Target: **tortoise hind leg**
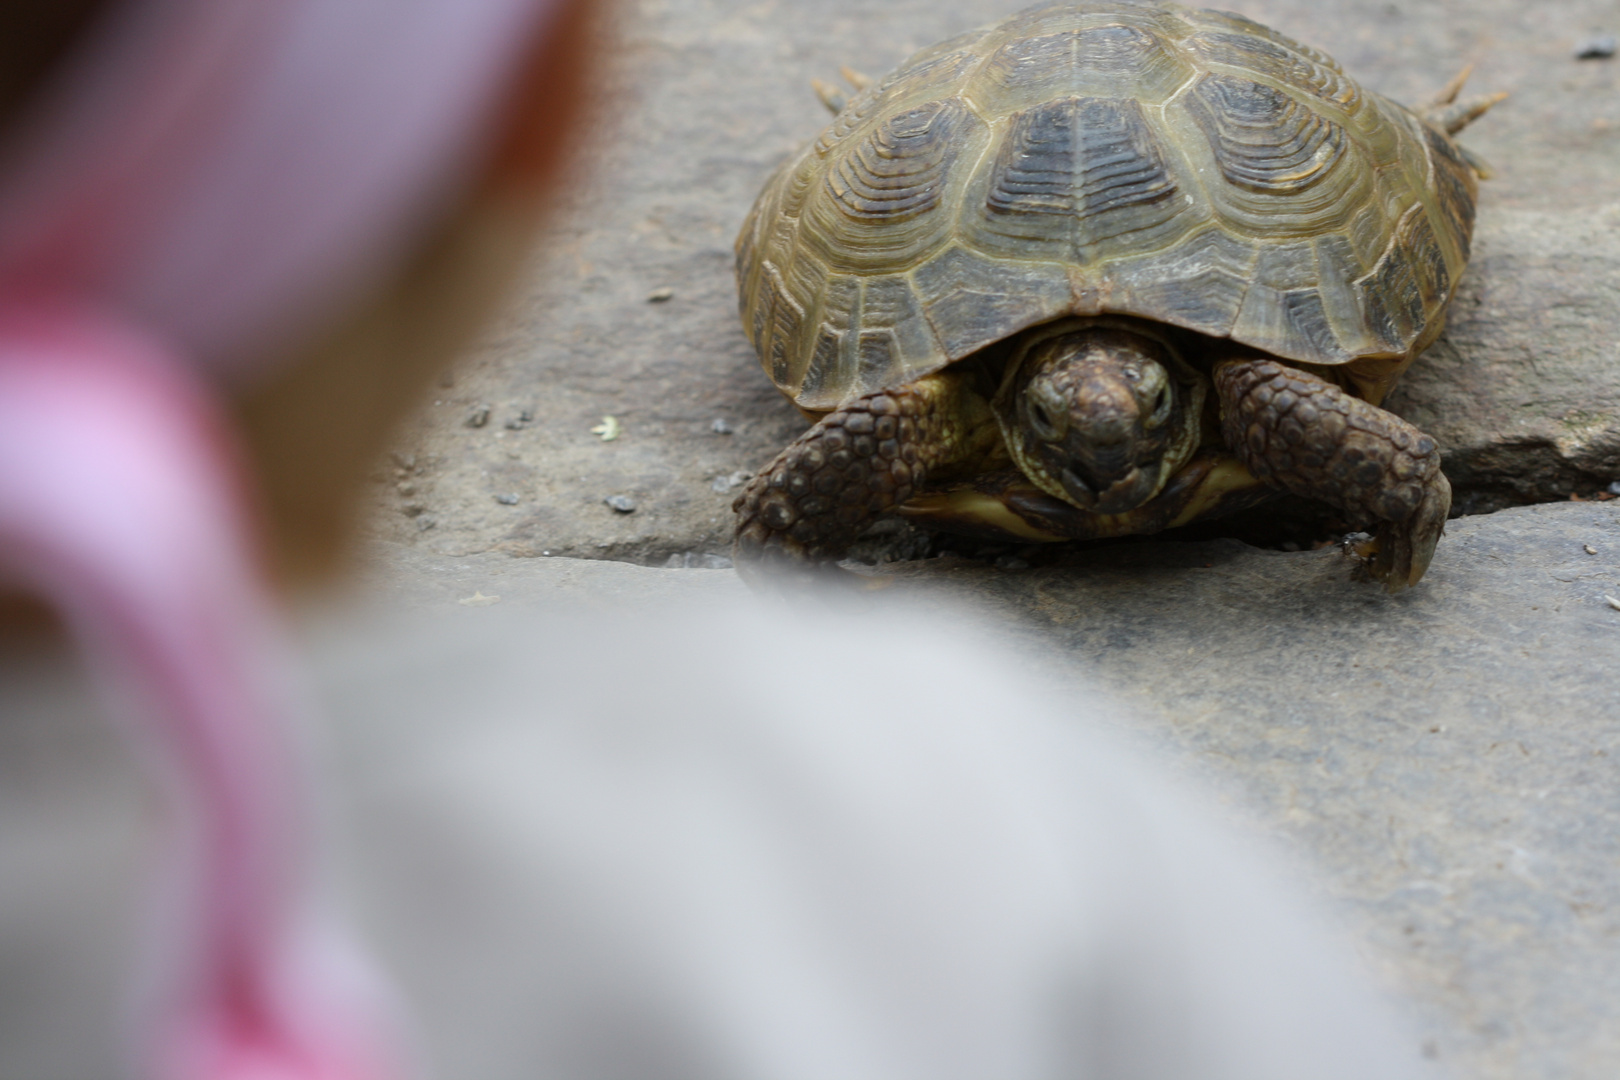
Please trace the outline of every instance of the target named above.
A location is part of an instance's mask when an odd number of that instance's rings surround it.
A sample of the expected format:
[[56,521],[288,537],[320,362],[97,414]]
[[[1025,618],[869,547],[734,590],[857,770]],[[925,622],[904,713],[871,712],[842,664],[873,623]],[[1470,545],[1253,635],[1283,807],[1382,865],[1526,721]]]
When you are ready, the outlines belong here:
[[887,391],[861,397],[821,419],[759,472],[733,504],[738,516],[733,548],[735,564],[745,577],[760,569],[804,569],[836,560],[869,525],[910,498],[932,472],[983,452],[986,434],[995,430],[993,418],[959,375],[942,373]]
[[1440,469],[1440,456],[1434,440],[1405,421],[1312,374],[1269,359],[1226,360],[1215,366],[1214,383],[1221,407],[1223,436],[1229,447],[1258,478],[1297,494],[1378,518],[1377,551],[1368,567],[1371,575],[1393,593],[1417,582],[1426,571],[1450,509],[1450,486]]
[[[820,101],[834,115],[841,113],[848,103],[849,96],[841,87],[813,77],[810,85]],[[874,81],[869,77],[846,66],[842,66],[839,72],[857,93],[864,90]]]
[[1477,96],[1461,102],[1457,101],[1458,95],[1472,71],[1472,65],[1468,65],[1443,87],[1431,102],[1418,111],[1423,119],[1447,132],[1454,135],[1495,105],[1509,96],[1506,92]]

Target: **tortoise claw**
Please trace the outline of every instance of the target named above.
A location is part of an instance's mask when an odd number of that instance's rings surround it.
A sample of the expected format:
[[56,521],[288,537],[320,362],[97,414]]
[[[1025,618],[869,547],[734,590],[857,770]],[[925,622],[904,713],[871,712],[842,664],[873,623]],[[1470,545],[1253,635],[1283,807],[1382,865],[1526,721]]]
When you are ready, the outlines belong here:
[[1417,583],[1424,575],[1429,566],[1449,513],[1451,490],[1443,473],[1437,473],[1432,479],[1418,508],[1402,522],[1386,521],[1378,525],[1367,565],[1368,576],[1382,583],[1386,591],[1393,594]]

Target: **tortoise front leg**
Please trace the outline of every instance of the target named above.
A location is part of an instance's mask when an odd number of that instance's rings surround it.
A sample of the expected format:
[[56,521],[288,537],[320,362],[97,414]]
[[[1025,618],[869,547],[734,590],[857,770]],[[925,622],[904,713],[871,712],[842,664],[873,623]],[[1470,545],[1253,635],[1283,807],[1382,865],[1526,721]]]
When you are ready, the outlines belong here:
[[1223,436],[1229,447],[1258,478],[1294,493],[1377,518],[1377,551],[1368,568],[1393,593],[1417,582],[1427,569],[1450,508],[1451,494],[1434,440],[1403,420],[1310,373],[1267,359],[1226,360],[1216,365],[1213,378],[1221,407]]
[[732,505],[738,516],[733,548],[735,565],[747,577],[755,568],[801,569],[837,560],[864,529],[911,497],[932,471],[981,451],[985,434],[995,432],[994,421],[979,399],[966,390],[961,377],[945,372],[895,389],[861,397],[819,420],[753,479]]

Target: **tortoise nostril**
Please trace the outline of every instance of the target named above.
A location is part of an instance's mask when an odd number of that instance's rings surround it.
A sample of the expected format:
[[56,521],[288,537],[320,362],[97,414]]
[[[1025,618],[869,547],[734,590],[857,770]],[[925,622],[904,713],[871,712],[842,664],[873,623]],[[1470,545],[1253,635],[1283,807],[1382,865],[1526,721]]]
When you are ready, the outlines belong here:
[[1063,437],[1065,427],[1060,413],[1048,402],[1042,400],[1040,394],[1030,396],[1027,414],[1029,419],[1029,424],[1035,435],[1043,442],[1057,442]]

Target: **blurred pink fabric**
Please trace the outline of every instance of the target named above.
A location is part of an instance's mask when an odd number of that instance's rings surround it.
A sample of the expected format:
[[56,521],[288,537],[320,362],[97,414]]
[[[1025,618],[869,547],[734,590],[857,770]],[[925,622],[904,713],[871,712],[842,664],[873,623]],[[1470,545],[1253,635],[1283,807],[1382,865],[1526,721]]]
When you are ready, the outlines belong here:
[[154,746],[183,818],[169,970],[163,972],[141,1075],[168,1080],[377,1080],[400,1069],[360,963],[323,919],[308,882],[304,800],[291,735],[299,694],[261,574],[233,446],[216,395],[257,378],[291,337],[330,316],[406,250],[464,179],[510,85],[556,5],[546,0],[129,0],[113,4],[10,136],[0,171],[0,576],[55,605],[102,677],[110,703]]
[[487,143],[493,109],[554,0],[310,0],[129,0],[114,7],[18,132],[0,180],[0,286],[6,294],[66,291],[160,334],[186,362],[214,378],[239,381],[252,375],[290,334],[337,308],[376,271],[402,254],[469,168],[470,152]]

